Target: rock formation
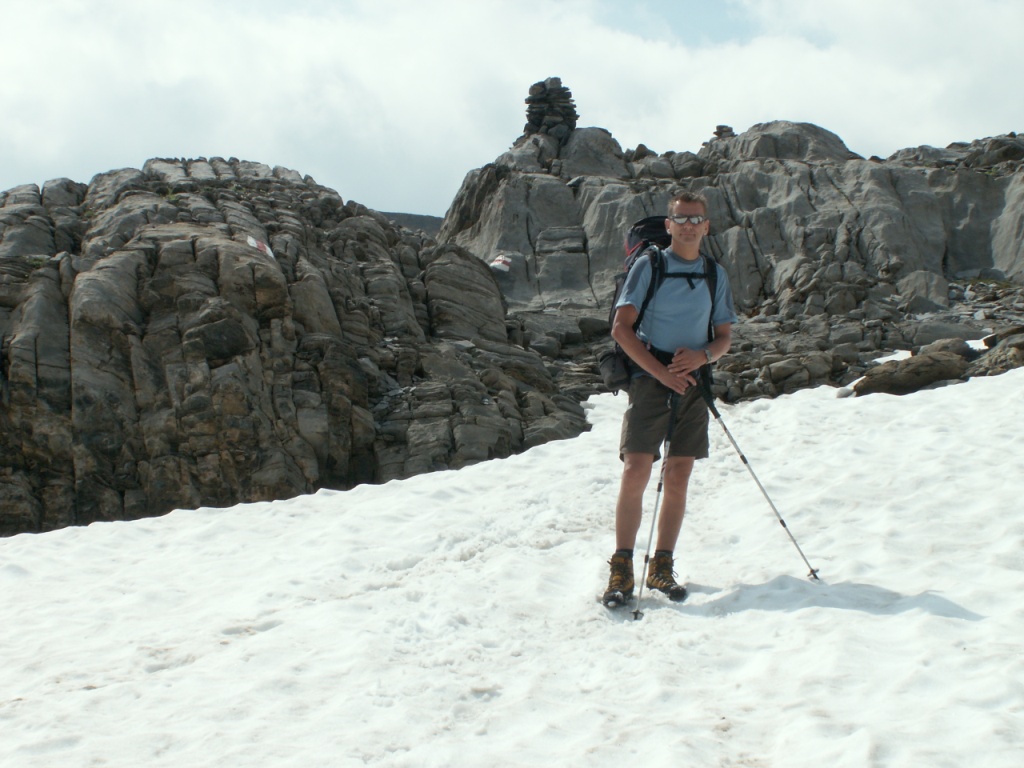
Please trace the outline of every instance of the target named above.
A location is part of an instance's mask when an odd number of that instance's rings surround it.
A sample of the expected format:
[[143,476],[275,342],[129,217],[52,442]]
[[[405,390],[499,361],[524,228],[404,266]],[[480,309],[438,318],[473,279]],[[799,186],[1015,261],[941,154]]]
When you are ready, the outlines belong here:
[[234,160],[151,160],[142,168],[101,173],[88,186],[64,179],[0,192],[0,534],[48,530],[68,525],[155,515],[177,508],[227,505],[388,480],[505,456],[549,440],[573,436],[588,428],[577,397],[560,392],[539,353],[510,344],[502,296],[488,267],[456,245],[439,245],[289,170]]
[[[673,192],[686,187],[706,194],[712,223],[708,249],[727,269],[741,316],[732,350],[717,366],[716,393],[727,400],[771,396],[823,383],[852,384],[851,392],[901,392],[1024,365],[1024,141],[1012,134],[937,149],[925,146],[865,161],[828,130],[806,124],[767,122],[739,134],[722,124],[698,152],[655,152],[643,145],[625,152],[604,128],[579,128],[571,93],[555,77],[531,87],[524,134],[493,163],[468,174],[436,237],[405,228],[290,170],[231,159],[162,160],[99,175],[86,185],[62,179],[0,192],[0,535],[160,514],[178,507],[229,505],[398,478],[504,456],[587,429],[580,400],[601,390],[595,355],[608,341],[608,306],[628,224],[663,211]],[[917,360],[875,366],[876,358],[895,349],[917,351]],[[986,337],[984,351],[963,343]]]
[[559,78],[554,77],[531,85],[527,99],[527,122],[524,128],[524,136],[542,134],[550,136],[560,142],[564,142],[576,127],[578,118],[571,92],[568,88],[564,87]]
[[821,383],[847,384],[860,377],[879,355],[898,349],[914,350],[942,338],[977,339],[1024,320],[1024,170],[1024,140],[1013,134],[937,149],[926,147],[900,151],[888,159],[863,159],[849,150],[838,136],[817,126],[780,121],[756,125],[739,135],[725,125],[697,152],[654,152],[643,145],[625,152],[603,128],[575,128],[563,142],[541,133],[522,138],[491,164],[470,172],[448,211],[438,238],[459,245],[491,265],[515,321],[529,346],[583,365],[594,352],[575,343],[575,337],[602,340],[614,276],[622,269],[624,232],[634,220],[663,212],[671,195],[682,189],[701,191],[708,199],[712,228],[706,246],[728,271],[741,320],[732,353],[718,365],[716,393],[728,400],[773,395]]

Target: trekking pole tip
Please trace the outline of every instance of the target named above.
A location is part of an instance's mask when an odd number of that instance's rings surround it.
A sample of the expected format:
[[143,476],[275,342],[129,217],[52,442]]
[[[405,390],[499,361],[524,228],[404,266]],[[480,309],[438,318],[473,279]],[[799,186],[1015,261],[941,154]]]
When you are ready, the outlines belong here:
[[635,621],[642,619],[644,615],[643,612],[638,609],[637,609],[633,611],[633,617]]
[[814,569],[812,568],[808,574],[808,578],[813,581],[822,581],[818,575],[818,569]]

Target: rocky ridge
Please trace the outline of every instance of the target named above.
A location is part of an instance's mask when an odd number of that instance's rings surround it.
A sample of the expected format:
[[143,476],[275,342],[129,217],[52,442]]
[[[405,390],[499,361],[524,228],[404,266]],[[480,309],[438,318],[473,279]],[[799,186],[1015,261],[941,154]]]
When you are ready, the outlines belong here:
[[[621,269],[623,233],[630,222],[659,212],[678,188],[698,189],[709,198],[713,229],[707,245],[728,271],[741,315],[732,352],[718,364],[716,393],[727,401],[770,396],[824,383],[851,386],[852,393],[899,392],[1017,367],[1024,363],[1024,246],[1017,235],[1024,226],[1024,142],[1013,134],[938,149],[922,147],[866,160],[850,152],[836,135],[812,125],[773,121],[739,134],[722,125],[698,152],[655,152],[642,145],[626,151],[602,128],[579,128],[571,93],[555,77],[531,88],[525,133],[493,163],[468,174],[435,239],[415,217],[371,211],[287,169],[231,159],[163,159],[97,176],[88,186],[65,179],[0,192],[0,535],[159,514],[177,507],[232,504],[398,478],[502,456],[587,429],[579,401],[601,389],[594,361],[608,341],[607,311],[613,277]],[[875,359],[896,350],[913,350],[915,357],[876,365]],[[986,352],[964,343],[986,336]]]
[[[1017,235],[1024,227],[1024,141],[1016,133],[938,149],[923,147],[900,151],[887,159],[858,157],[833,133],[814,125],[779,121],[757,125],[740,134],[722,125],[698,152],[655,152],[643,145],[625,152],[606,129],[578,127],[564,140],[527,132],[491,164],[469,173],[445,217],[439,238],[458,244],[491,265],[525,345],[564,362],[562,379],[581,389],[595,380],[594,358],[607,341],[607,316],[614,276],[622,269],[624,232],[633,221],[663,212],[672,194],[684,188],[702,192],[708,199],[712,228],[706,247],[728,272],[741,321],[735,326],[733,351],[717,366],[716,393],[729,401],[780,394],[819,384],[847,385],[865,375],[879,357],[900,349],[916,352],[941,339],[976,340],[988,336],[1006,346],[1018,343],[1017,334],[999,334],[1024,322],[1024,242]],[[982,375],[991,360],[996,370],[1008,359],[1003,352],[970,360],[972,375]]]
[[0,192],[0,535],[108,520],[130,519],[190,508],[288,497],[322,488],[347,488],[501,457],[588,429],[581,406],[557,389],[548,363],[535,351],[509,344],[503,300],[491,270],[463,249],[408,230],[293,171],[250,162],[217,159],[152,159],[142,168],[100,174],[87,185],[64,179]]

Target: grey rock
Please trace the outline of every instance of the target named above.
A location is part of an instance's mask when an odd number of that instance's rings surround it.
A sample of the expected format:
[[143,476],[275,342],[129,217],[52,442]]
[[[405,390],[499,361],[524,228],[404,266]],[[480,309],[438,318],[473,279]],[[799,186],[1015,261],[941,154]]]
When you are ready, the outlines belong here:
[[906,311],[911,314],[924,313],[943,309],[949,305],[948,297],[949,289],[948,283],[942,275],[925,270],[917,270],[901,278],[897,284],[899,292],[907,299]]
[[[887,370],[873,360],[896,349],[918,352],[891,377],[897,392],[1021,366],[1024,315],[1021,142],[1014,134],[936,149],[905,150],[886,160],[858,158],[831,132],[801,123],[764,123],[739,135],[725,125],[697,152],[655,152],[643,145],[625,153],[604,129],[578,128],[572,96],[556,77],[532,87],[527,129],[506,154],[467,175],[434,240],[425,231],[353,203],[290,169],[223,158],[164,159],[96,176],[88,186],[62,179],[0,192],[0,476],[0,533],[158,514],[171,508],[285,497],[322,487],[343,488],[500,457],[587,428],[579,401],[600,390],[595,353],[609,344],[607,319],[613,281],[623,268],[623,235],[630,222],[662,211],[674,192],[691,188],[707,195],[712,225],[707,250],[727,268],[740,315],[731,352],[717,364],[716,395],[729,400],[775,396],[818,384],[878,386]],[[985,336],[990,348],[979,354],[964,343]]]
[[737,137],[730,130],[723,138],[732,140],[712,142],[712,146],[721,150],[720,156],[729,160],[769,159],[798,161],[806,163],[841,162],[862,158],[849,150],[836,134],[809,123],[794,123],[787,121],[776,121],[755,125]]
[[600,128],[577,128],[571,135],[558,156],[562,162],[560,176],[566,179],[582,176],[596,176],[605,178],[626,179],[631,175],[624,159],[621,147],[608,131]]
[[979,328],[967,323],[954,322],[938,317],[928,317],[918,321],[908,320],[900,324],[900,332],[912,347],[921,348],[942,340],[951,339],[976,340],[981,338],[986,334]]
[[[733,333],[740,342],[718,366],[723,378],[716,392],[732,399],[769,396],[820,383],[847,384],[861,376],[877,358],[896,350],[915,350],[945,338],[975,339],[1022,318],[1024,298],[1016,280],[1024,263],[1019,236],[1024,197],[1015,135],[940,150],[908,150],[887,160],[859,158],[832,132],[809,124],[779,121],[756,125],[739,135],[722,125],[698,152],[654,152],[643,144],[624,153],[607,131],[577,127],[565,144],[548,140],[518,145],[529,160],[503,156],[494,165],[469,173],[441,228],[440,240],[460,245],[486,263],[507,256],[507,271],[493,272],[513,316],[552,310],[576,320],[607,316],[615,276],[622,271],[624,233],[632,221],[662,212],[673,193],[688,188],[707,196],[712,227],[705,247],[727,269],[740,319]],[[568,367],[582,362],[589,346],[592,374],[597,353],[611,342],[595,325],[583,344],[564,343],[557,335],[520,325],[516,330],[536,350],[562,365],[562,377],[580,392],[580,379]],[[983,291],[961,281],[985,278],[991,287]],[[762,333],[775,323],[777,338]],[[1002,278],[1010,287],[992,285]]]
[[[491,269],[466,251],[393,224],[386,216],[349,202],[298,173],[260,163],[214,160],[151,160],[142,171],[127,169],[98,175],[87,188],[64,180],[7,191],[0,200],[0,438],[0,535],[160,514],[172,509],[289,497],[321,488],[346,488],[510,455],[546,440],[572,437],[589,427],[579,403],[561,393],[552,368],[537,352],[510,344],[503,297]],[[578,226],[549,239],[554,253],[573,253],[582,243]],[[560,335],[575,342],[583,337],[572,320]],[[58,239],[73,247],[60,253]]]
[[997,375],[1016,368],[1024,366],[1024,325],[1017,325],[1004,329],[998,333],[985,338],[986,350],[975,358],[968,367],[967,376],[984,376]]
[[76,182],[66,178],[61,178],[44,182],[41,197],[42,204],[48,208],[67,207],[81,206],[88,189],[87,185]]
[[554,137],[544,134],[535,134],[521,136],[509,150],[498,157],[496,163],[500,166],[527,173],[541,173],[550,171],[553,163],[558,157],[560,142]]
[[564,86],[559,77],[551,77],[531,85],[527,99],[527,122],[524,128],[524,135],[542,134],[551,136],[564,143],[576,126],[578,117],[570,89]]
[[676,178],[680,179],[695,178],[703,175],[704,167],[704,162],[694,152],[688,152],[671,153],[669,160]]
[[928,354],[934,352],[948,352],[957,355],[969,361],[976,359],[980,353],[973,348],[963,339],[956,339],[944,339],[936,341],[921,347],[920,354]]
[[868,370],[862,379],[853,386],[854,391],[857,396],[878,393],[901,395],[909,394],[937,384],[960,380],[967,371],[967,361],[959,355],[948,352],[930,352],[901,360],[889,361]]
[[438,338],[461,339],[479,338],[501,342],[507,339],[504,321],[505,312],[495,278],[487,267],[462,249],[449,246],[430,251],[425,257],[426,265],[424,280],[432,334]]
[[[37,188],[35,195],[19,194],[8,199],[16,200],[0,208],[0,259],[36,259],[45,258],[56,253],[56,243],[54,235],[54,225],[40,199]],[[36,202],[16,202],[32,198]]]
[[[966,270],[998,269],[1012,279],[1022,259],[1018,232],[1021,188],[1018,176],[1004,177],[973,171],[908,167],[905,158],[891,164],[865,161],[846,149],[834,134],[806,124],[778,122],[758,125],[740,135],[714,138],[696,156],[704,176],[636,176],[635,167],[659,156],[634,151],[624,171],[617,142],[600,129],[577,128],[567,144],[526,173],[504,166],[504,175],[485,169],[469,174],[441,230],[440,239],[457,243],[487,262],[503,251],[519,253],[530,271],[506,295],[512,307],[560,306],[557,300],[545,302],[546,293],[564,299],[550,281],[536,282],[549,255],[559,258],[537,235],[544,229],[583,228],[586,260],[569,269],[556,268],[581,309],[606,308],[614,274],[622,267],[622,235],[631,221],[662,211],[674,190],[691,187],[708,195],[713,230],[706,246],[729,270],[737,307],[749,313],[766,301],[776,301],[792,317],[808,312],[844,316],[861,309],[872,319],[893,320],[897,309],[878,302],[899,287],[904,313],[932,312],[949,307],[943,282]],[[593,299],[575,286],[587,280]],[[684,153],[666,153],[662,156],[680,163]],[[573,165],[586,156],[586,169]],[[563,196],[551,184],[565,186]]]

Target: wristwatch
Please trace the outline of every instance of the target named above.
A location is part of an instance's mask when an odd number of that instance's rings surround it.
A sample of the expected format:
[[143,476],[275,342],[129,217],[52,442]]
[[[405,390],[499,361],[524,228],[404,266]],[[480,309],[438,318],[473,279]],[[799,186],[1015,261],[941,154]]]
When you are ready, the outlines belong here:
[[712,354],[709,348],[705,348],[705,350],[704,351],[707,359],[707,363],[709,364],[713,362],[713,359]]

